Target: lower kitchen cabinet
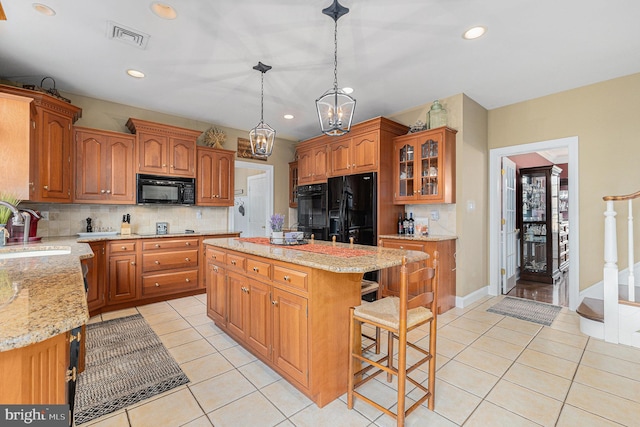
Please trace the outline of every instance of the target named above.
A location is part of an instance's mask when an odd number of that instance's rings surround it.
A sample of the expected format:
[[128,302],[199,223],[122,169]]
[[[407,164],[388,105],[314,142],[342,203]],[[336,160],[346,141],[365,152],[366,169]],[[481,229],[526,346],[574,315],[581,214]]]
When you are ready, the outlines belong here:
[[[431,240],[400,238],[395,239],[383,237],[380,242],[380,246],[397,249],[420,251],[428,253],[431,257],[425,262],[430,266],[435,250],[439,252],[438,308],[438,314],[442,314],[455,306],[456,288],[455,253],[456,237],[444,238],[431,238]],[[381,271],[380,285],[384,292],[391,294],[399,294],[399,287],[400,267],[393,267]]]
[[275,287],[273,287],[273,362],[279,368],[301,384],[308,386],[308,350],[309,346],[308,327],[308,299]]
[[100,309],[106,304],[105,290],[106,290],[105,274],[106,270],[106,244],[105,241],[91,242],[90,246],[94,254],[94,258],[88,258],[81,261],[87,268],[86,280],[88,285],[87,296],[87,303],[90,312]]
[[127,301],[136,300],[138,296],[138,288],[137,284],[138,272],[138,260],[137,241],[126,241],[109,242],[108,281],[108,304],[112,304]]
[[206,278],[207,308],[207,315],[213,320],[218,323],[224,323],[226,318],[226,300],[227,296],[226,275],[226,270],[210,262],[207,263]]

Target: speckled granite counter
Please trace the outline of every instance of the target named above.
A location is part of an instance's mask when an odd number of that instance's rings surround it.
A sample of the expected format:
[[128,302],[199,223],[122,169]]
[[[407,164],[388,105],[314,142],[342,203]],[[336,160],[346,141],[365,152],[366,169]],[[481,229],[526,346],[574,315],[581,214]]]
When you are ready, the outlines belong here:
[[393,234],[391,235],[383,235],[379,236],[380,239],[384,238],[389,239],[409,240],[422,241],[435,241],[456,240],[458,236],[448,235],[429,235],[425,236],[421,235],[407,235]]
[[226,238],[222,239],[204,239],[205,244],[258,256],[324,270],[341,273],[362,273],[401,265],[403,256],[407,257],[407,263],[428,259],[428,254],[421,252],[360,245],[354,245],[321,241],[310,241],[308,245],[316,245],[333,246],[346,249],[350,248],[367,251],[369,255],[345,258],[339,256],[320,254],[296,250],[294,246],[265,245],[246,242],[233,238]]
[[78,242],[85,242],[87,243],[96,241],[140,239],[182,237],[186,237],[193,236],[197,237],[208,236],[214,236],[218,235],[222,236],[233,235],[239,235],[239,232],[216,230],[205,230],[192,233],[171,233],[162,235],[154,234],[140,234],[122,235],[118,234],[114,235],[101,235],[97,232],[95,236],[85,236],[76,238]]
[[84,243],[78,243],[75,238],[45,239],[41,243],[15,244],[0,248],[0,253],[23,251],[33,248],[49,247],[54,248],[70,248],[70,254],[60,255],[27,257],[0,260],[0,279],[16,284],[18,293],[10,303],[0,307],[0,352],[22,347],[39,342],[84,324],[89,318],[80,259],[94,257],[90,247]]

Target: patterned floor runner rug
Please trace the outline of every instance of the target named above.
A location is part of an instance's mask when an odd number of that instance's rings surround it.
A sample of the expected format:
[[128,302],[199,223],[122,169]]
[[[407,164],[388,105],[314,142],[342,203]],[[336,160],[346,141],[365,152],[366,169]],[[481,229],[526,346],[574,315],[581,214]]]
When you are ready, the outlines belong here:
[[548,326],[552,324],[562,307],[520,298],[506,297],[486,310],[489,312],[504,315]]
[[76,425],[81,424],[189,382],[188,378],[165,348],[160,340],[140,314],[87,325],[86,350],[86,370],[78,376],[74,418]]

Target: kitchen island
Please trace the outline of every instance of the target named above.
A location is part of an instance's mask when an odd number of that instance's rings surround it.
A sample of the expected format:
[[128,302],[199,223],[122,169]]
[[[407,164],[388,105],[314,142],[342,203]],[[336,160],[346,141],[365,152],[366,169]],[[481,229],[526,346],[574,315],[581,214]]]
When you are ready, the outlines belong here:
[[400,266],[404,255],[409,263],[423,261],[430,256],[423,252],[348,244],[313,241],[301,246],[270,245],[267,238],[230,238],[226,239],[205,239],[206,257],[207,314],[220,328],[304,393],[321,408],[347,391],[349,307],[360,304],[361,281],[365,272]]
[[80,260],[94,257],[89,245],[69,238],[35,244],[18,244],[0,248],[0,285],[2,289],[0,305],[0,375],[3,385],[0,395],[0,402],[7,404],[67,404],[67,369],[74,369],[70,356],[70,343],[82,338],[70,332],[86,323],[89,317]]

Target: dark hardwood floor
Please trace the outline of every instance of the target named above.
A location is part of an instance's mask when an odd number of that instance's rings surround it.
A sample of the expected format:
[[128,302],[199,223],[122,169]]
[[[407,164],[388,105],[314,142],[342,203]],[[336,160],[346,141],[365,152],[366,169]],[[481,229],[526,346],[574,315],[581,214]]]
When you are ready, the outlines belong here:
[[515,287],[506,295],[515,297],[533,300],[561,306],[568,306],[568,272],[567,270],[555,284],[551,284],[538,282],[518,280]]

